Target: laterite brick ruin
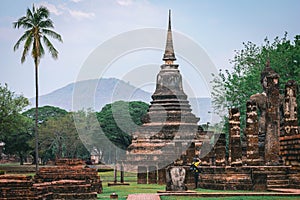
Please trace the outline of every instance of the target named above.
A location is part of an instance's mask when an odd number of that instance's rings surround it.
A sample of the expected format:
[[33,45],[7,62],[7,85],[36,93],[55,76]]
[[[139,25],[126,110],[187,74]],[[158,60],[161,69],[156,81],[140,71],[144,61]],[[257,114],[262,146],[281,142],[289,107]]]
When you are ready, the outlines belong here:
[[[164,63],[157,77],[156,89],[152,97],[152,101],[146,118],[141,128],[133,134],[132,144],[128,147],[126,160],[118,162],[127,170],[136,171],[138,175],[138,183],[155,183],[166,184],[166,175],[169,176],[167,169],[173,166],[179,166],[186,169],[185,182],[189,187],[193,182],[193,178],[189,169],[192,159],[196,155],[200,157],[202,161],[199,186],[208,189],[235,190],[249,190],[262,191],[275,188],[300,188],[300,138],[298,122],[296,96],[297,92],[297,83],[293,80],[286,82],[285,94],[280,94],[279,85],[280,77],[270,66],[269,60],[261,74],[262,93],[252,95],[245,105],[247,110],[246,117],[246,126],[243,137],[241,132],[240,110],[236,108],[229,109],[229,127],[228,140],[225,133],[214,133],[204,130],[196,124],[200,121],[192,114],[188,100],[182,86],[182,78],[178,69],[178,64],[174,64],[175,56],[173,46],[170,13],[165,52],[163,58]],[[228,151],[225,148],[228,141]]]
[[34,177],[21,175],[4,175],[0,176],[0,200],[7,200],[11,199],[16,200],[20,199],[24,200],[29,199],[27,200],[66,199],[97,199],[97,193],[102,193],[102,183],[96,169],[85,167],[85,164],[81,160],[73,159],[61,159],[57,161],[55,166],[41,167],[38,172]]

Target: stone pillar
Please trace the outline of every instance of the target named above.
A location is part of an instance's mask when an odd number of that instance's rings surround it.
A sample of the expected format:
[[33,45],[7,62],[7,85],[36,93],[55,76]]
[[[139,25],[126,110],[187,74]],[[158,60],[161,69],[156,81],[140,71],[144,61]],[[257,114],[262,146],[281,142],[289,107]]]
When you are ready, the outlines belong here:
[[162,185],[166,183],[166,169],[164,166],[162,169],[161,167],[158,171],[158,184],[161,184]]
[[205,133],[204,131],[203,141],[202,145],[200,149],[200,153],[199,156],[201,160],[202,163],[200,164],[205,165],[212,165],[211,159],[212,155],[213,153],[214,155],[213,148],[213,144],[212,146],[211,141],[213,134],[213,132],[206,131]]
[[183,167],[177,166],[170,166],[172,167],[167,167],[166,180],[166,190],[169,191],[186,191],[187,189],[186,184],[185,186],[186,171]]
[[297,94],[297,83],[293,80],[291,80],[286,83],[285,88],[285,96],[284,103],[283,108],[284,106],[283,130],[281,131],[280,144],[280,151],[282,158],[286,165],[289,165],[300,166],[300,151],[299,149],[300,139],[297,114],[297,100],[296,102]]
[[157,167],[155,166],[149,166],[148,169],[148,184],[157,184]]
[[215,147],[214,146],[215,152],[215,162],[217,166],[225,166],[226,162],[225,155],[226,157],[226,138],[224,133],[219,133],[221,134],[215,134],[214,136],[217,141]]
[[147,184],[147,168],[143,166],[138,166],[138,172],[137,177],[138,175],[137,179],[138,177],[137,183],[140,184]]
[[245,133],[247,141],[247,145],[246,149],[247,154],[246,155],[246,161],[247,165],[253,166],[254,165],[259,165],[263,164],[263,160],[260,158],[259,151],[259,139],[258,135],[259,131],[258,117],[257,112],[257,106],[256,102],[252,100],[248,100],[246,106],[247,107],[246,112],[246,126]]
[[196,149],[195,151],[195,144],[196,143],[192,142],[186,151],[187,161],[185,162],[190,163],[194,162],[193,161],[193,159],[196,155],[195,154]]
[[123,183],[124,183],[124,168],[123,164],[121,164],[120,169],[120,182]]
[[267,189],[267,174],[260,172],[256,173],[258,172],[253,172],[251,177],[253,186],[252,190],[255,191],[266,191]]
[[284,112],[284,129],[285,135],[293,135],[298,134],[298,126],[297,107],[296,95],[297,93],[297,86],[296,81],[292,80],[291,80],[287,82],[285,86],[285,93]]
[[114,170],[114,183],[117,183],[117,165],[115,163]]
[[266,121],[266,127],[265,150],[265,159],[266,165],[277,165],[280,163],[280,159],[279,155],[280,151],[279,137],[280,133],[280,116],[279,109],[280,105],[279,82],[279,75],[275,72],[269,67],[270,68],[266,68],[268,73],[265,77],[263,81],[267,98],[266,106],[267,104]]
[[238,108],[234,108],[229,110],[229,161],[231,166],[243,165],[242,164],[242,151],[240,133],[240,113]]

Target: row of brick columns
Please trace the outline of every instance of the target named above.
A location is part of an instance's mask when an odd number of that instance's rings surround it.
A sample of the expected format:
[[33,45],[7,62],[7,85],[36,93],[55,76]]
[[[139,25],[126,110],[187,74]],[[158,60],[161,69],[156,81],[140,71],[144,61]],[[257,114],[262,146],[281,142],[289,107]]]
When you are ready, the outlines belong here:
[[156,166],[138,166],[137,183],[140,184],[165,184],[166,178],[166,172],[165,168],[158,169],[158,167]]
[[[300,148],[297,147],[300,145],[300,137],[298,124],[296,96],[297,90],[297,86],[295,81],[288,81],[286,85],[283,109],[284,114],[283,117],[283,126],[280,128],[280,115],[279,110],[280,106],[278,85],[271,85],[267,91],[271,90],[269,96],[273,98],[266,97],[267,109],[265,114],[262,114],[256,101],[251,99],[247,101],[246,108],[246,118],[245,139],[246,144],[245,155],[243,154],[240,136],[240,111],[236,108],[230,109],[229,114],[229,162],[232,166],[243,163],[249,165],[255,166],[259,165],[280,163],[280,156],[282,157],[286,165],[299,165],[300,155]],[[260,112],[260,119],[258,115],[259,110]],[[221,149],[225,147],[217,147]]]
[[[200,154],[203,165],[210,165],[223,166],[228,164],[232,166],[241,166],[243,163],[249,166],[270,165],[277,165],[281,162],[280,157],[282,157],[286,164],[300,165],[300,141],[300,137],[298,124],[296,96],[297,92],[297,86],[295,81],[288,81],[286,85],[283,109],[284,114],[283,119],[283,126],[280,128],[280,98],[279,94],[278,77],[272,77],[272,79],[267,79],[268,84],[267,93],[265,97],[266,109],[262,110],[261,106],[255,97],[247,101],[246,108],[246,125],[243,138],[241,138],[240,121],[240,113],[238,108],[233,108],[229,110],[229,119],[228,158],[226,158],[226,134],[213,134],[208,132],[204,138]],[[242,146],[242,139],[244,143]]]

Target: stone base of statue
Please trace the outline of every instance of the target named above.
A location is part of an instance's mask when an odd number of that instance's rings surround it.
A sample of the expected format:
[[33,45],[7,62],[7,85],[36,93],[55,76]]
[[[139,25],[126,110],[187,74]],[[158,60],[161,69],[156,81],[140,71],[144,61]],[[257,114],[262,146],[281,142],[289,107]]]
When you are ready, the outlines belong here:
[[185,171],[184,167],[178,166],[169,166],[171,167],[167,167],[166,176],[166,191],[175,191],[173,192],[179,191],[177,192],[183,191],[187,191],[187,188],[184,182],[185,182],[186,170]]

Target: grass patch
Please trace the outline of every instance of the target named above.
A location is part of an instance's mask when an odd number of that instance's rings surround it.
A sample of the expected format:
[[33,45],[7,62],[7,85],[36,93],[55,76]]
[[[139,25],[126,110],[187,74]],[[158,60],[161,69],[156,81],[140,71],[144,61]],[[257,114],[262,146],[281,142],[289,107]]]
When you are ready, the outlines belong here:
[[[125,200],[129,194],[144,193],[157,193],[158,190],[163,190],[165,189],[165,185],[152,184],[137,184],[137,176],[135,173],[125,172],[124,175],[124,180],[125,182],[129,182],[130,184],[129,186],[123,185],[125,186],[112,186],[108,187],[107,184],[109,182],[113,182],[114,175],[114,171],[110,171],[106,172],[100,172],[99,174],[102,181],[103,190],[103,194],[98,194],[98,199],[110,199],[110,194],[114,193],[118,194],[118,199],[121,200]],[[119,182],[120,175],[118,172],[118,180]]]
[[109,187],[108,188],[107,183],[103,183],[103,192],[102,194],[98,194],[98,199],[110,199],[110,195],[113,193],[119,194],[118,195],[119,200],[125,200],[129,194],[146,193],[157,193],[158,190],[164,190],[166,186],[162,185],[152,184],[144,184],[130,183],[130,185],[128,186],[113,186]]
[[[101,180],[107,184],[109,182],[113,182],[114,180],[114,171],[106,171],[104,172],[99,172],[99,173]],[[134,173],[129,172],[125,172],[124,175],[124,182],[137,182],[137,175]],[[119,171],[117,175],[118,181],[120,181],[120,173]]]
[[[298,197],[291,197],[273,196],[238,196],[234,197],[201,197],[201,199],[208,200],[221,200],[219,199],[226,200],[297,200],[300,198]],[[161,196],[161,200],[193,200],[200,199],[200,197],[189,197],[171,196]]]
[[[137,184],[137,175],[134,173],[125,172],[124,178],[125,182],[129,182],[131,184],[128,186],[114,186],[108,187],[107,184],[109,182],[113,182],[114,172],[110,171],[107,172],[100,172],[99,174],[102,181],[103,189],[103,193],[98,195],[98,199],[110,199],[110,194],[114,193],[118,194],[118,200],[125,200],[129,194],[148,193],[157,193],[158,190],[165,190],[165,185],[151,184]],[[298,197],[269,196],[236,196],[234,197],[201,197],[201,199],[210,200],[221,200],[219,199],[226,200],[297,200],[300,198]],[[195,190],[199,193],[214,193],[218,192],[223,193],[250,193],[254,191],[248,191],[238,190],[234,191],[226,190],[228,191],[220,190],[215,190],[203,189],[199,188]],[[200,197],[176,196],[161,196],[161,200],[193,200],[200,199]],[[118,182],[120,177],[120,175],[118,172]],[[266,193],[265,191],[260,193]]]
[[20,163],[16,163],[15,162],[11,163],[4,163],[0,164],[0,168],[2,166],[20,166]]
[[114,169],[106,168],[100,168],[96,171],[101,172],[105,172],[114,171]]
[[198,188],[195,190],[199,193],[234,193],[232,192],[237,193],[252,193],[250,192],[259,193],[271,193],[271,191],[258,191],[242,190],[216,190],[208,189]]

